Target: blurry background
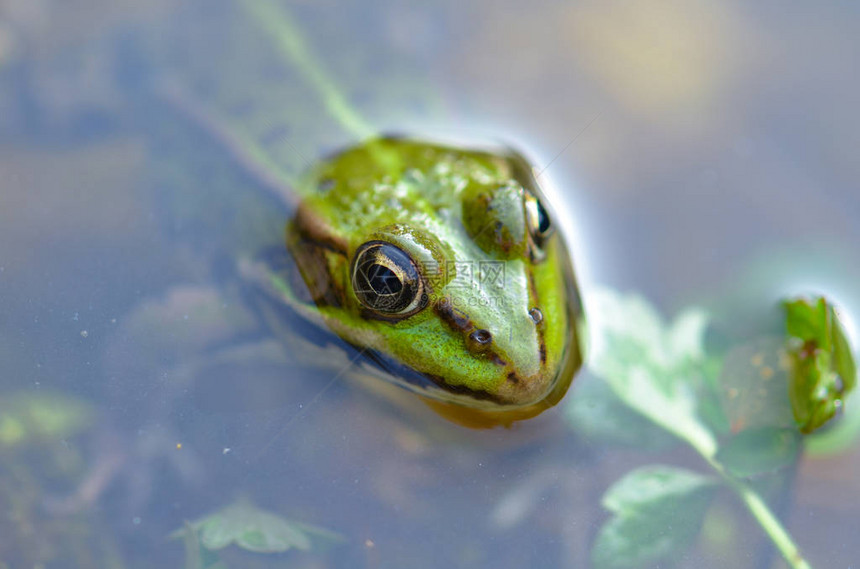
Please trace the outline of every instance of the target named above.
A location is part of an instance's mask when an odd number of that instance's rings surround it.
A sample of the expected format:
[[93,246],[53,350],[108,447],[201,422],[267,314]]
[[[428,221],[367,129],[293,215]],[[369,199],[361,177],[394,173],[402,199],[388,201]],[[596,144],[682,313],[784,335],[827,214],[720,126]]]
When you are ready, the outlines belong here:
[[[167,533],[243,494],[286,515],[344,533],[349,543],[323,557],[285,556],[276,562],[298,566],[437,567],[587,566],[588,546],[605,517],[598,498],[624,471],[655,458],[579,437],[563,422],[561,407],[512,432],[471,433],[441,424],[410,424],[339,381],[314,400],[329,377],[295,370],[283,387],[291,355],[266,334],[229,279],[234,236],[243,232],[242,211],[283,221],[264,189],[198,124],[158,96],[160,85],[179,81],[199,100],[218,100],[227,91],[278,102],[298,130],[283,133],[309,161],[348,141],[289,71],[243,63],[272,57],[230,1],[6,0],[0,3],[0,455],[0,537],[0,559],[10,567],[180,567],[184,551]],[[801,4],[663,0],[648,2],[340,2],[284,2],[353,105],[383,130],[415,132],[432,129],[500,140],[524,149],[553,180],[563,199],[555,208],[569,231],[584,297],[595,284],[641,293],[670,315],[692,303],[707,306],[724,328],[748,328],[750,315],[787,293],[826,292],[838,302],[849,325],[860,308],[859,112],[860,7],[848,2]],[[847,567],[860,556],[854,523],[860,513],[860,447],[833,456],[807,456],[787,483],[778,509],[814,567]],[[770,567],[773,559],[744,513],[726,493],[681,567]],[[66,404],[33,399],[60,394],[82,403],[56,430],[33,426],[31,440],[8,426],[14,409]],[[700,468],[694,456],[676,449],[658,459]],[[240,566],[272,562],[255,556]]]

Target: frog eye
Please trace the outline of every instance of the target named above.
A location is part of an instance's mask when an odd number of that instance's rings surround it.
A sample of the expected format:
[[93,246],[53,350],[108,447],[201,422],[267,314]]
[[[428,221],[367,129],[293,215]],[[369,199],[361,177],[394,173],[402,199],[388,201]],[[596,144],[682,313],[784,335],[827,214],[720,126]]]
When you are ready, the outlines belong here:
[[415,264],[409,255],[398,247],[383,241],[369,241],[360,246],[353,257],[351,272],[352,286],[356,296],[364,307],[382,317],[405,317],[419,311],[426,305],[427,299],[424,289],[424,283]]
[[526,221],[529,232],[539,246],[544,240],[551,235],[553,227],[551,221],[550,215],[539,198],[531,193],[527,192],[525,198],[525,205]]

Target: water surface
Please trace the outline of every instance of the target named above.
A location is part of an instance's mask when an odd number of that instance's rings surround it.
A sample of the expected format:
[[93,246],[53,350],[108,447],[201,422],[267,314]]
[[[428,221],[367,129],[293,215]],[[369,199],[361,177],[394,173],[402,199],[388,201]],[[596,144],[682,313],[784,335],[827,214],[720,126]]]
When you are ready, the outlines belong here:
[[[247,169],[212,132],[163,96],[165,85],[181,84],[197,100],[262,100],[285,113],[271,135],[285,141],[284,164],[295,171],[351,140],[295,70],[279,61],[232,2],[20,1],[0,5],[0,392],[6,402],[37,394],[89,403],[91,419],[58,436],[0,449],[0,537],[0,559],[10,567],[182,567],[183,544],[164,539],[173,530],[242,496],[285,516],[340,532],[347,541],[327,552],[248,556],[232,549],[224,556],[237,567],[589,567],[589,549],[606,518],[599,498],[616,479],[637,466],[661,461],[706,473],[706,466],[681,446],[655,453],[620,447],[570,428],[565,407],[594,376],[582,373],[562,405],[512,430],[468,431],[426,412],[408,412],[313,365],[351,354],[336,342],[299,354],[274,335],[250,289],[237,279],[236,258],[279,243],[288,214],[260,173]],[[618,2],[428,3],[414,6],[379,0],[368,3],[284,3],[353,106],[383,132],[451,132],[468,139],[500,140],[525,150],[552,179],[562,198],[555,208],[568,230],[585,298],[597,285],[642,294],[670,315],[693,303],[707,307],[724,330],[750,330],[781,294],[822,291],[836,298],[849,321],[860,305],[858,126],[857,9],[846,2],[791,10],[778,3],[659,2],[632,6]],[[831,456],[806,455],[773,489],[774,507],[814,567],[848,567],[860,556],[856,533],[860,452],[856,445]],[[678,567],[779,567],[763,535],[730,493],[719,493],[692,548],[679,559]]]

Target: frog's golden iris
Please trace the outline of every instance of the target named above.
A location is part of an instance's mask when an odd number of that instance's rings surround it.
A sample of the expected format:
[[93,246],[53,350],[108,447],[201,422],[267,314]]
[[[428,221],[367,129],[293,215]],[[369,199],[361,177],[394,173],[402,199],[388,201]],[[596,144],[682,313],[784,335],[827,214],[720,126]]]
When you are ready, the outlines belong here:
[[345,150],[314,168],[303,183],[319,190],[306,194],[288,228],[287,243],[322,321],[336,334],[392,367],[391,381],[426,397],[442,412],[460,422],[483,426],[509,422],[535,415],[561,399],[581,361],[578,328],[582,313],[570,258],[529,164],[517,153],[471,150],[399,138],[382,138]]

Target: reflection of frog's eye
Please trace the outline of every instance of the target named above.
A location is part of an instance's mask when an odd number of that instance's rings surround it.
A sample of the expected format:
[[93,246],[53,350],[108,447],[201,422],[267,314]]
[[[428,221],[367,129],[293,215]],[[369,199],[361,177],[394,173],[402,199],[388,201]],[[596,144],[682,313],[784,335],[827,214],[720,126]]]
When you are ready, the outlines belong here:
[[411,315],[423,308],[427,302],[423,281],[414,263],[408,254],[392,244],[382,241],[370,241],[360,246],[353,258],[351,270],[353,289],[357,298],[364,307],[383,317],[401,318]]
[[530,235],[534,238],[537,244],[541,245],[544,240],[552,233],[552,224],[549,214],[538,197],[530,193],[526,193],[525,204],[526,221]]

